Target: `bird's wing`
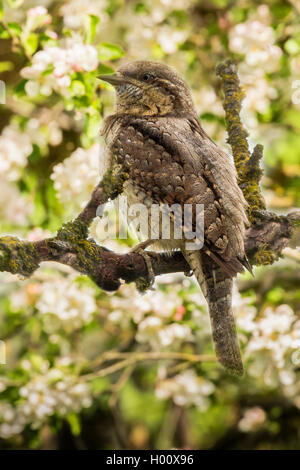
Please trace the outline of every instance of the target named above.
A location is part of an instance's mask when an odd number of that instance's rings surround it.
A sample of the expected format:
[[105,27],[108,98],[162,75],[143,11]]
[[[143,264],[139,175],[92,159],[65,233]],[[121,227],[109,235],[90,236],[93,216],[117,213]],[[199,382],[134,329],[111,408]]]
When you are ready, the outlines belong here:
[[175,203],[184,204],[204,204],[204,249],[211,258],[229,274],[233,276],[247,267],[247,260],[244,250],[244,234],[247,221],[246,210],[246,203],[237,182],[236,170],[230,157],[206,135],[197,121],[190,121],[186,119],[166,118],[147,119],[131,117],[129,125],[120,128],[112,147],[113,152],[129,160],[130,176],[137,186],[141,189],[155,202],[171,204]]

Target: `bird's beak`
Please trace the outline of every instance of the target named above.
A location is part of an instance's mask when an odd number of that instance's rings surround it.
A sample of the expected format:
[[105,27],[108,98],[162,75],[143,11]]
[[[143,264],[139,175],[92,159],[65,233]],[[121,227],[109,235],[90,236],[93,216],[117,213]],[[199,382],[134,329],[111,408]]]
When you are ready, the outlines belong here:
[[125,82],[124,77],[119,73],[117,72],[113,74],[108,74],[98,75],[97,78],[104,81],[109,83],[115,86],[119,85]]

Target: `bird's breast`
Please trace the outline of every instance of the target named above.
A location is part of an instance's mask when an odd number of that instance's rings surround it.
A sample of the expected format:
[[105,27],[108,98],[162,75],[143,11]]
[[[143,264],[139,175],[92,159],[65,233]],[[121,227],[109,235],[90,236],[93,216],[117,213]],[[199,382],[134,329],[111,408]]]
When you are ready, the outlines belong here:
[[[172,235],[174,230],[173,227],[173,220],[170,220],[170,231],[166,230],[165,224],[169,225],[167,221],[164,222],[160,212],[152,209],[157,203],[147,194],[133,181],[130,179],[124,183],[123,190],[123,198],[125,195],[125,204],[123,204],[123,211],[126,210],[126,214],[122,214],[130,225],[135,219],[135,227],[138,226],[138,231],[135,230],[138,238],[142,240],[153,239],[158,239],[150,248],[158,251],[163,250],[166,252],[171,252],[180,248],[181,246],[181,240],[174,239]],[[169,232],[171,236],[167,236]],[[140,220],[137,222],[137,217]]]

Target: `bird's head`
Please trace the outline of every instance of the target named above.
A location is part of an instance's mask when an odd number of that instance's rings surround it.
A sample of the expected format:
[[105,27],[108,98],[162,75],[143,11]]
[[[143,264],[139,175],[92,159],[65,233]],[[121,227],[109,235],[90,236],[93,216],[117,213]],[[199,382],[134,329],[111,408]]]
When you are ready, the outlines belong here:
[[170,115],[179,116],[189,114],[194,111],[194,106],[189,88],[174,69],[164,64],[150,61],[134,61],[119,68],[116,73],[109,75],[101,75],[98,78],[112,84],[116,89],[117,97],[117,113],[122,113],[143,116],[163,116]]

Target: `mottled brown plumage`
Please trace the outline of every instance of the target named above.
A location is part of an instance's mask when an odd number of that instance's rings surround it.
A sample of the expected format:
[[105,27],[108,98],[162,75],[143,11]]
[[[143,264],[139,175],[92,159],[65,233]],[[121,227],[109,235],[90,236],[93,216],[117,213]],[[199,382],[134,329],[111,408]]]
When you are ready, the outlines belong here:
[[104,132],[109,150],[110,164],[127,165],[129,170],[129,178],[124,187],[124,191],[129,197],[130,202],[169,204],[204,204],[204,247],[200,250],[187,250],[184,240],[161,240],[159,246],[166,250],[181,249],[197,279],[208,302],[213,334],[217,356],[226,369],[235,374],[242,374],[243,368],[236,335],[231,303],[232,293],[232,278],[248,264],[244,250],[244,233],[247,220],[245,209],[246,204],[241,191],[238,187],[235,168],[231,159],[204,132],[198,120],[189,88],[173,69],[165,65],[152,62],[133,62],[120,68],[114,76],[101,77],[115,85],[117,94],[116,113],[107,119]]

